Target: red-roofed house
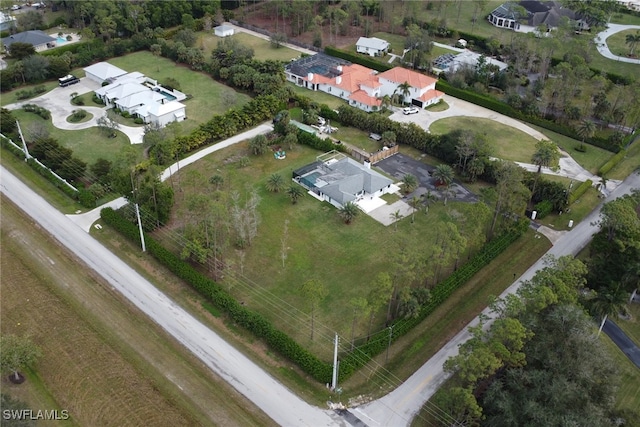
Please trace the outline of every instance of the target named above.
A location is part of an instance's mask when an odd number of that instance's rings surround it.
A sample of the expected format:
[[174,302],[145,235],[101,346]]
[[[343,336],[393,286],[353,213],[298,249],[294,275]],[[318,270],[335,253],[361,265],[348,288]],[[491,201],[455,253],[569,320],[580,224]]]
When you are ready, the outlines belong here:
[[435,89],[436,79],[417,72],[400,67],[396,67],[392,69],[384,72],[377,75],[378,81],[382,84],[381,93],[382,96],[388,95],[391,96],[395,93],[399,93],[398,86],[406,82],[410,85],[409,93],[405,102],[423,108],[440,101],[444,93]]
[[416,72],[397,67],[380,74],[373,70],[357,64],[352,64],[345,61],[322,54],[318,54],[311,57],[305,57],[288,65],[285,69],[287,80],[314,91],[321,91],[346,100],[350,105],[369,112],[378,110],[381,105],[381,98],[386,95],[391,96],[398,91],[398,85],[408,82],[411,87],[407,102],[422,108],[438,102],[442,98],[443,93],[435,90],[436,79],[427,76]]

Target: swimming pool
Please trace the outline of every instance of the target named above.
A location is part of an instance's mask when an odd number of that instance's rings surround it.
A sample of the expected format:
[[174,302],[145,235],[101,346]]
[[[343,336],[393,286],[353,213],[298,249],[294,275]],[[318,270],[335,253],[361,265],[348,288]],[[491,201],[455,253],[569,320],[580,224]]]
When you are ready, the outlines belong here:
[[67,40],[65,38],[61,37],[57,37],[57,46],[59,46],[65,43],[67,43]]
[[159,92],[167,99],[170,101],[177,99],[176,96],[173,95],[167,92],[160,90]]

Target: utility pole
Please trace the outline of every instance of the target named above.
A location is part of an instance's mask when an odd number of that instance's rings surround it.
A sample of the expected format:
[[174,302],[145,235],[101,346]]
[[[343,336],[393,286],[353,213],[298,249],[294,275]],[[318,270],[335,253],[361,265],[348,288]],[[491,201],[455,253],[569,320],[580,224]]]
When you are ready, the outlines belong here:
[[391,343],[393,329],[395,325],[392,325],[388,327],[389,332],[388,339],[388,345],[386,353],[385,363],[387,363],[388,362],[389,350]]
[[16,120],[17,127],[18,129],[19,135],[21,139],[23,147],[23,150],[25,154],[25,161],[32,157],[29,153],[27,147],[25,140],[22,133],[21,128],[19,124],[19,121]]
[[338,363],[338,346],[339,338],[337,333],[335,334],[334,345],[334,353],[333,366],[332,383],[331,390],[336,390],[337,385]]
[[146,247],[145,242],[142,225],[140,216],[139,207],[138,203],[135,203],[136,214],[139,228],[140,237],[141,241],[142,249],[143,252],[146,252]]

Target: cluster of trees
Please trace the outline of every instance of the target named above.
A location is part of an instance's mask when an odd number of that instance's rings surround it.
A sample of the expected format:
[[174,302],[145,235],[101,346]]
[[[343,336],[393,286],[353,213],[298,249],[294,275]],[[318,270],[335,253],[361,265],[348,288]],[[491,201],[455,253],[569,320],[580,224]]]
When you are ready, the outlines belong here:
[[617,374],[614,363],[601,342],[594,339],[594,324],[579,303],[581,292],[586,283],[587,267],[580,261],[567,256],[559,259],[548,258],[546,267],[522,285],[518,292],[492,304],[495,319],[488,328],[485,323],[471,329],[472,339],[461,345],[459,355],[449,359],[445,364],[445,369],[456,374],[451,382],[434,397],[434,402],[456,422],[465,425],[558,425],[566,423],[597,426],[614,425],[612,420],[618,416],[614,408]]

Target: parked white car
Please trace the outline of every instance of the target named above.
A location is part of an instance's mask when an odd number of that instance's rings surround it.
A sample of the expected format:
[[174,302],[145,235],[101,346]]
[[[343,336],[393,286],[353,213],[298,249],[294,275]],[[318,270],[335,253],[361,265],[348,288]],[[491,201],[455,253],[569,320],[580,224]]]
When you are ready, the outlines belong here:
[[19,5],[15,4],[11,6],[11,10],[15,11],[20,9],[23,8]]
[[415,114],[419,112],[420,111],[418,107],[412,106],[411,107],[407,107],[403,108],[403,113],[404,115]]

